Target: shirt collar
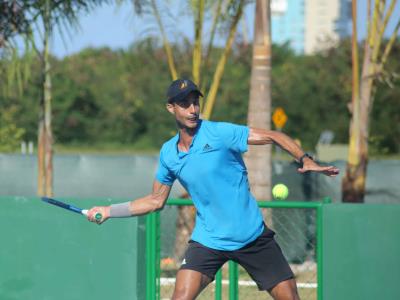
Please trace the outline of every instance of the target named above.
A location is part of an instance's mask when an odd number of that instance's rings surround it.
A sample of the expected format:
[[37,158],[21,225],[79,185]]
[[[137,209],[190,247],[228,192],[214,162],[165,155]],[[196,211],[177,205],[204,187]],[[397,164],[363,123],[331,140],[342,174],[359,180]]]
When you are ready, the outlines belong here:
[[200,118],[199,121],[198,125],[196,129],[196,131],[193,137],[190,145],[189,148],[188,152],[185,152],[179,151],[178,145],[180,136],[179,131],[176,136],[175,146],[176,152],[180,158],[185,156],[190,153],[196,139],[201,128],[202,124],[202,120]]

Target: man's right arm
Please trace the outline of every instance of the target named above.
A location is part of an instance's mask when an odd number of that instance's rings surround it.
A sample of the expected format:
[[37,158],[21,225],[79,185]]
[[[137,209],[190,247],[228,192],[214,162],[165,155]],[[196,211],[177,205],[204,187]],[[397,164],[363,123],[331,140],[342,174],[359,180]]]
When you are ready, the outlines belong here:
[[152,212],[156,211],[161,210],[164,206],[171,190],[171,186],[166,185],[161,183],[156,180],[154,180],[152,193],[144,197],[130,202],[130,207],[131,215],[135,216],[142,215]]
[[111,206],[94,207],[88,211],[88,220],[93,222],[97,222],[94,217],[97,213],[101,213],[103,217],[98,223],[100,224],[104,222],[111,217],[119,217],[118,213],[125,217],[132,216],[139,216],[147,214],[156,211],[161,210],[164,206],[171,190],[171,186],[167,185],[161,183],[154,179],[152,193],[148,195],[129,202],[120,204],[116,204],[118,207],[117,213],[113,214]]

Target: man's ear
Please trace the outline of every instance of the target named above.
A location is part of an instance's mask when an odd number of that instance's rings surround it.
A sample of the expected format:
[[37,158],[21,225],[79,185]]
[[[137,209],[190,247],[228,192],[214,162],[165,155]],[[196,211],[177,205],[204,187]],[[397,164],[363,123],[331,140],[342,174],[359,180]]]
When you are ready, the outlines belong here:
[[172,114],[176,113],[175,112],[175,108],[173,104],[171,103],[167,103],[166,105],[166,109]]

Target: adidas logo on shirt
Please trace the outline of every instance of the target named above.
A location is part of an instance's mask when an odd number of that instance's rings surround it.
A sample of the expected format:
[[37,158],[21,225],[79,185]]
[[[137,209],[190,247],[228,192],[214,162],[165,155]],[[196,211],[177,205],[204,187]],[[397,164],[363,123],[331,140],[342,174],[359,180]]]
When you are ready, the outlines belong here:
[[208,143],[203,147],[203,151],[208,151],[212,149],[212,148]]
[[181,264],[183,265],[186,264],[186,259],[184,258]]

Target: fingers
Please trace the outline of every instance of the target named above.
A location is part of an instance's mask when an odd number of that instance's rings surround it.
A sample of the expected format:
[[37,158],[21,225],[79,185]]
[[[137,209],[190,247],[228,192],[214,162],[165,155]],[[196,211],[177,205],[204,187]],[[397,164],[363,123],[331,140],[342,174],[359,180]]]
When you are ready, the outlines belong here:
[[304,168],[299,168],[296,170],[300,173],[304,173],[308,171],[309,170],[307,170]]
[[300,173],[304,173],[310,171],[323,173],[325,175],[332,177],[336,176],[339,174],[339,170],[337,167],[333,166],[328,166],[324,167],[317,165],[313,165],[313,166],[306,167],[308,166],[303,166],[302,168],[298,168],[298,172]]
[[324,174],[328,176],[333,177],[339,174],[339,170],[338,168],[333,166],[331,166],[327,167],[324,171]]
[[[105,221],[104,219],[104,215],[102,207],[93,207],[88,211],[87,218],[90,222],[96,223],[100,225],[101,224]],[[99,214],[103,217],[101,219],[97,219],[96,216],[98,214]]]

